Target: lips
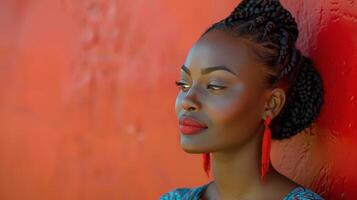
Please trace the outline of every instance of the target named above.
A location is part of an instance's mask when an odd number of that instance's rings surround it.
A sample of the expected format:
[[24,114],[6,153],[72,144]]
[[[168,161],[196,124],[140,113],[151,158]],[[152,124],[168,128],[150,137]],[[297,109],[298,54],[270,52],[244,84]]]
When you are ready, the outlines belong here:
[[179,119],[179,125],[180,131],[184,134],[194,134],[198,133],[203,130],[207,128],[207,127],[205,124],[194,118],[192,117],[184,116]]

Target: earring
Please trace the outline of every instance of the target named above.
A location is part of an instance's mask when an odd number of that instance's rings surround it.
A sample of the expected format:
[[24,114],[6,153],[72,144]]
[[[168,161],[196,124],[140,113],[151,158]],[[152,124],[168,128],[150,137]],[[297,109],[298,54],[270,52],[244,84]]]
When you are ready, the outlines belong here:
[[203,162],[203,166],[204,170],[206,173],[209,179],[210,175],[209,177],[210,165],[210,153],[203,153],[202,156]]
[[270,159],[271,140],[271,131],[269,127],[271,120],[269,116],[268,115],[264,122],[265,130],[264,128],[262,147],[262,151],[261,170],[261,181],[264,182],[265,182],[265,177],[269,169]]

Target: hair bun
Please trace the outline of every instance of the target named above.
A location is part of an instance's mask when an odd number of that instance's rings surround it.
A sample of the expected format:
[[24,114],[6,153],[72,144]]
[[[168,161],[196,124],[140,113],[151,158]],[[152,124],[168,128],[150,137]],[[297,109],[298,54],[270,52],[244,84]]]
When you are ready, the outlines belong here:
[[[321,77],[310,58],[300,55],[299,60],[294,61],[296,66],[292,66],[297,74],[291,73],[289,77],[292,85],[287,97],[288,97],[280,113],[273,119],[272,126],[272,137],[275,139],[282,139],[290,137],[310,126],[311,123],[316,119],[319,114],[324,101],[323,98],[323,86]],[[297,53],[301,54],[298,50]]]

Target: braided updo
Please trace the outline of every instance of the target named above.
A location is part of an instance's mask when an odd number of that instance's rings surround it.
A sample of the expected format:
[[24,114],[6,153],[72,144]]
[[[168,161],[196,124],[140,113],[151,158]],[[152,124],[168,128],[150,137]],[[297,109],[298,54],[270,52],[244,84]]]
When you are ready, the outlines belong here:
[[248,38],[265,50],[254,50],[255,54],[268,70],[274,72],[267,74],[265,82],[269,87],[280,86],[285,90],[287,97],[286,101],[281,111],[272,121],[270,126],[273,139],[281,139],[288,138],[307,128],[319,115],[323,102],[323,86],[321,78],[312,61],[309,57],[304,56],[295,46],[296,41],[299,33],[296,22],[289,11],[284,8],[278,0],[242,0],[230,15],[226,18],[214,24],[205,31],[201,37],[213,29],[223,30],[236,36]]

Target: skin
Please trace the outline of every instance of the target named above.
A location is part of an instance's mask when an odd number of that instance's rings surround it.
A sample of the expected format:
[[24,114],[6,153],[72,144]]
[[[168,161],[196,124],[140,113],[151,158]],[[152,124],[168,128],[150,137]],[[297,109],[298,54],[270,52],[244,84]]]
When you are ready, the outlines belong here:
[[[268,69],[259,62],[251,51],[251,43],[246,39],[232,36],[222,30],[212,30],[197,41],[190,50],[184,63],[185,70],[181,70],[181,76],[179,82],[186,84],[181,87],[176,99],[175,110],[178,118],[183,114],[191,115],[209,127],[197,134],[191,135],[180,134],[181,147],[188,153],[211,153],[212,173],[214,178],[202,195],[207,199],[234,200],[254,200],[258,199],[271,200],[282,199],[293,189],[299,185],[280,173],[271,165],[265,184],[260,182],[260,170],[262,138],[264,129],[264,120],[268,115],[272,119],[279,114],[285,102],[285,91],[281,88],[268,88],[263,81]],[[201,70],[214,66],[226,66],[231,72],[224,70],[216,70],[206,74],[201,74]]]

